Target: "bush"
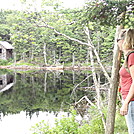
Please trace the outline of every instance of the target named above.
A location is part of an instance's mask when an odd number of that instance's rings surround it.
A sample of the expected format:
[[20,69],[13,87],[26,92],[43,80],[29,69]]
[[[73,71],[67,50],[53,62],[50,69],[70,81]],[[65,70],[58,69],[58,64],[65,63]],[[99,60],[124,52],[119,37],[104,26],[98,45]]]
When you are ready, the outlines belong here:
[[34,126],[33,126],[31,130],[34,131],[33,134],[104,134],[104,131],[101,130],[104,130],[102,122],[100,117],[97,118],[90,121],[90,125],[83,121],[82,125],[79,124],[75,119],[76,115],[76,111],[73,110],[70,117],[63,117],[62,119],[58,120],[56,120],[55,125],[56,126],[52,128],[43,121],[39,123],[38,123]]
[[7,65],[9,62],[6,60],[4,60],[0,59],[0,65]]
[[74,111],[73,111],[70,117],[64,117],[60,120],[55,120],[55,127],[51,128],[50,127],[50,126],[44,123],[44,121],[41,122],[37,124],[33,127],[32,126],[32,130],[34,130],[34,133],[32,134],[78,134],[78,131],[79,123],[75,121],[75,115],[76,115]]
[[[49,125],[45,124],[45,122],[43,121],[39,123],[32,127],[33,132],[34,130],[33,134],[104,134],[104,128],[102,120],[100,114],[98,113],[98,109],[95,107],[90,107],[89,114],[91,118],[90,119],[88,124],[86,121],[83,121],[80,125],[76,120],[76,115],[77,115],[75,110],[72,110],[71,115],[72,116],[66,117],[61,118],[63,119],[57,120],[55,122],[55,126],[51,128]],[[116,114],[115,123],[114,134],[118,134],[116,133],[123,134],[128,134],[127,126],[125,120],[125,118],[119,114],[118,110]],[[105,116],[107,111],[105,108],[104,108],[103,112]]]
[[[33,126],[31,130],[34,131],[32,134],[104,134],[104,127],[102,121],[101,116],[95,116],[98,115],[97,112],[98,111],[95,107],[91,107],[89,113],[92,117],[88,124],[86,121],[83,121],[80,125],[76,120],[76,112],[74,109],[71,113],[71,116],[67,117],[63,117],[62,119],[58,120],[55,121],[55,126],[51,128],[50,126],[43,121],[39,123],[38,123],[34,126]],[[125,118],[119,114],[119,112],[116,113],[115,123],[114,134],[118,134],[116,133],[123,134],[128,134],[127,130],[127,126],[125,120]],[[106,114],[106,110],[104,110],[104,114]]]

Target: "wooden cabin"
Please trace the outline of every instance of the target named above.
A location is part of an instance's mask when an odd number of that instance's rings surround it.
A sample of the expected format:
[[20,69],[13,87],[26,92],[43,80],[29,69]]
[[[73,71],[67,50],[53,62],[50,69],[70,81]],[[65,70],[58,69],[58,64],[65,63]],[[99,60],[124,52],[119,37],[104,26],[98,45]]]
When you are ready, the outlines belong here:
[[7,60],[10,58],[13,58],[13,49],[14,49],[12,45],[5,41],[0,41],[0,59]]

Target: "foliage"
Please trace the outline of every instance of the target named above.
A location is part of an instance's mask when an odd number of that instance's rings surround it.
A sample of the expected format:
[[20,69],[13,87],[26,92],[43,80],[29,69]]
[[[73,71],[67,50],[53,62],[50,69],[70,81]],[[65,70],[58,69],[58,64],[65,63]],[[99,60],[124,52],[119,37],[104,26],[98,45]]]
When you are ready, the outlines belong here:
[[[94,107],[90,107],[89,114],[91,118],[87,121],[87,120],[82,119],[82,123],[80,120],[78,123],[77,117],[78,115],[75,110],[71,110],[71,115],[70,113],[69,117],[64,117],[64,116],[60,119],[55,121],[55,123],[53,127],[50,127],[49,124],[46,124],[45,121],[38,123],[34,126],[32,128],[33,132],[34,130],[33,134],[40,134],[38,133],[47,134],[78,134],[104,134],[104,127],[102,121],[101,116],[97,116],[98,111],[99,110]],[[106,112],[104,109],[104,113]]]
[[[84,10],[86,12],[82,13],[81,19],[82,17],[82,22],[86,22],[88,25],[89,20],[95,22],[97,22],[99,24],[105,26],[103,25],[113,26],[115,27],[117,25],[123,23],[125,26],[127,23],[124,24],[124,17],[122,16],[125,11],[130,17],[130,15],[134,15],[133,8],[133,4],[134,4],[133,0],[120,0],[122,1],[114,0],[115,1],[111,0],[92,0],[91,2],[87,2],[87,3]],[[128,17],[125,19],[130,20],[130,18]]]
[[23,62],[21,60],[21,62],[14,64],[17,66],[24,66],[22,65],[27,66],[36,66],[34,64]]
[[71,115],[68,117],[64,117],[61,119],[60,120],[56,120],[55,125],[54,127],[50,128],[49,125],[45,124],[45,122],[43,121],[39,123],[34,126],[33,126],[31,130],[34,131],[33,134],[40,134],[38,133],[47,134],[86,134],[84,133],[89,134],[90,132],[89,133],[90,129],[90,128],[88,124],[87,123],[83,123],[83,125],[81,125],[77,122],[75,118],[76,118],[76,112],[74,111],[72,111]]
[[0,59],[0,65],[8,65],[9,64],[9,60],[4,60]]
[[[119,15],[126,11],[125,24],[124,24],[126,28],[133,27],[133,19],[134,14],[132,6],[133,6],[133,0],[128,1],[124,0],[123,1],[99,0],[93,0],[90,2],[87,1],[86,6],[80,9],[79,8],[73,9],[64,9],[60,7],[61,3],[57,3],[57,1],[53,2],[48,1],[42,1],[42,6],[45,7],[49,5],[54,10],[49,10],[45,9],[38,11],[37,10],[33,11],[25,10],[26,11],[3,10],[0,11],[0,28],[1,32],[0,36],[1,40],[7,41],[13,45],[15,49],[14,50],[16,54],[15,58],[17,61],[24,60],[24,62],[28,62],[38,64],[42,66],[46,65],[71,64],[73,61],[75,65],[85,64],[89,64],[89,54],[88,47],[80,44],[62,36],[54,32],[53,29],[54,28],[58,31],[83,42],[87,42],[87,36],[85,33],[85,25],[89,30],[92,44],[96,47],[100,57],[104,63],[108,63],[110,64],[114,39],[115,30],[113,27],[122,21]],[[46,25],[52,26],[53,28],[45,28]],[[28,2],[23,0],[22,4],[26,4]],[[44,59],[46,55],[46,62]],[[46,43],[46,49],[44,47]]]
[[[92,120],[90,120],[90,123],[86,123],[86,121],[83,121],[80,125],[76,120],[77,115],[75,111],[72,111],[71,115],[68,117],[64,117],[63,115],[62,119],[56,120],[55,125],[52,127],[50,127],[48,123],[47,125],[44,120],[38,123],[31,128],[31,130],[33,133],[34,134],[65,134],[65,133],[68,134],[104,134],[104,129],[102,124],[101,117],[96,117],[96,114],[92,115]],[[124,117],[122,116],[117,112],[116,114],[115,125],[115,134],[120,133],[127,134],[127,128]],[[93,114],[91,113],[89,112],[89,114]],[[95,109],[90,108],[93,110]]]
[[13,72],[12,70],[2,69],[0,69],[0,75],[3,75],[7,73],[10,74],[14,73]]
[[[3,19],[4,18],[4,24],[9,30],[8,36],[10,37],[10,40],[15,48],[16,58],[17,61],[22,60],[24,60],[24,62],[29,62],[38,64],[41,66],[45,65],[44,60],[44,51],[46,52],[47,65],[51,65],[62,64],[62,63],[69,64],[74,60],[75,64],[80,64],[89,63],[88,51],[88,47],[83,45],[79,45],[79,44],[66,38],[56,34],[50,29],[45,28],[44,25],[47,23],[52,26],[59,31],[74,38],[78,39],[82,41],[87,42],[87,38],[84,32],[83,26],[76,23],[77,21],[76,13],[79,12],[76,10],[59,10],[61,11],[52,12],[48,11],[34,12],[27,12],[11,11],[5,12],[7,11],[0,11],[3,16],[1,19],[1,23]],[[100,45],[97,50],[101,53],[100,49],[104,42],[104,38],[104,33],[106,38],[110,35],[105,33],[101,32],[101,34],[98,34],[98,30],[102,30],[100,26],[96,25],[96,23],[93,23],[89,24],[89,28],[91,28],[91,37],[95,46],[98,46],[98,41]],[[107,41],[104,45],[110,48],[111,47],[109,41],[112,43],[113,39]],[[101,58],[108,57],[107,54],[112,55],[107,52],[105,52]],[[46,45],[46,50],[44,50],[44,45],[45,43]],[[3,38],[3,40],[7,40]]]

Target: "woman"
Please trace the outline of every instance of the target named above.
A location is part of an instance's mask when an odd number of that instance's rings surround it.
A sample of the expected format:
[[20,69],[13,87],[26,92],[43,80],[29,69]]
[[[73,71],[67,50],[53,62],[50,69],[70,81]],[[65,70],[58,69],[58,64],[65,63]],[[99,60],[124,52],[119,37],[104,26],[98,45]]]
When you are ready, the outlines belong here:
[[[127,65],[129,70],[129,73],[124,66],[124,64],[121,68],[119,72],[120,76],[120,81],[121,91],[123,102],[123,104],[120,110],[120,114],[124,116],[125,116],[128,129],[129,133],[130,134],[134,134],[134,53],[131,53],[128,57],[127,61]],[[126,57],[126,56],[130,51],[134,51],[134,29],[128,29],[125,31],[123,31],[121,37],[118,41],[119,49],[124,52],[124,57]]]

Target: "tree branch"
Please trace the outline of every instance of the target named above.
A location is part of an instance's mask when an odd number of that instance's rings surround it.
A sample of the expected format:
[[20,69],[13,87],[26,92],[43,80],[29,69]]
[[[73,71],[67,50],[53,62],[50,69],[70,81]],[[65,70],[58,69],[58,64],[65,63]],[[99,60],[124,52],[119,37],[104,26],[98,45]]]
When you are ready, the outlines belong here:
[[99,55],[96,50],[94,46],[92,45],[91,40],[89,37],[90,41],[87,43],[86,43],[74,38],[71,38],[71,37],[64,34],[58,31],[53,27],[49,25],[44,21],[42,20],[44,24],[45,25],[39,25],[36,23],[35,23],[37,27],[45,27],[51,29],[57,34],[65,37],[66,38],[70,39],[71,40],[80,43],[78,44],[86,45],[92,48],[94,52],[95,56],[96,55],[98,63],[99,63],[101,68],[104,73],[104,74],[108,80],[110,83],[111,81],[111,80],[107,72],[106,71],[106,70],[102,64],[100,59],[99,56]]
[[36,24],[36,26],[41,27],[45,27],[51,29],[57,34],[65,37],[71,40],[79,43],[80,44],[89,46],[93,48],[93,46],[92,46],[87,43],[86,43],[74,38],[72,38],[64,34],[59,32],[53,27],[49,25],[45,22],[44,21],[45,25],[40,25]]
[[[111,79],[108,74],[106,70],[102,64],[98,53],[97,52],[96,48],[94,46],[93,49],[95,56],[96,54],[97,61],[99,64],[101,68],[104,73],[105,76],[108,80],[110,84],[111,80]],[[92,43],[89,33],[89,31],[87,27],[86,26],[85,33],[87,34],[88,38],[88,45],[89,43],[92,47],[93,46]]]

